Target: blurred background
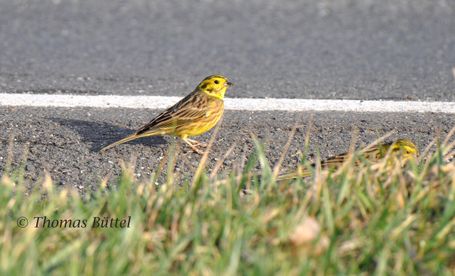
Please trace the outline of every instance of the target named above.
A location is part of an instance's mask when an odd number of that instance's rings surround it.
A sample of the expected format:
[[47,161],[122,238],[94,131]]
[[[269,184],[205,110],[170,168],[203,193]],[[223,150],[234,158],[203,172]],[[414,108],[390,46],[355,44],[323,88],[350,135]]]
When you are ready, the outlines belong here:
[[0,5],[0,91],[5,92],[151,95],[185,95],[206,75],[220,73],[230,77],[237,85],[229,97],[322,98],[429,100],[455,100],[455,83],[452,69],[455,65],[455,0],[398,0],[376,1],[370,0],[274,1],[270,0],[232,1],[200,0],[196,1],[160,0],[155,1],[137,0],[128,1],[112,0],[80,1],[75,0],[33,1],[1,0]]

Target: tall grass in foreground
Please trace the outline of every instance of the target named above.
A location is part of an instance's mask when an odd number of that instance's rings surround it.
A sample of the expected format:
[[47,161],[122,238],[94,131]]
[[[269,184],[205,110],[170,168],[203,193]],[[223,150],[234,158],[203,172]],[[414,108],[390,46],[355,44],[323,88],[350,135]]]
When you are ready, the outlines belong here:
[[[172,180],[173,162],[169,161],[167,180],[156,186],[156,176],[149,182],[141,183],[135,180],[133,171],[126,164],[116,187],[108,187],[102,182],[97,192],[83,196],[70,189],[56,189],[49,175],[31,191],[24,187],[21,174],[5,173],[0,182],[0,260],[1,274],[46,274],[51,273],[79,275],[84,274],[110,275],[147,273],[152,274],[185,273],[210,275],[223,273],[227,275],[240,274],[355,274],[373,272],[379,275],[439,274],[448,275],[455,272],[455,162],[444,162],[444,155],[450,150],[445,144],[424,160],[410,163],[404,168],[383,163],[372,165],[363,160],[359,166],[347,165],[335,172],[314,170],[314,177],[283,183],[274,182],[274,173],[258,143],[257,150],[249,159],[241,177],[233,173],[227,177],[206,174],[202,165],[194,177],[188,174],[188,180],[181,185],[174,184]],[[129,228],[92,228],[93,217],[125,218],[129,216],[131,220]],[[44,217],[51,221],[48,226],[36,225],[35,217]],[[258,161],[263,171],[255,177],[248,177]],[[28,219],[28,226],[21,228],[25,222],[20,217]],[[354,154],[351,165],[359,158]],[[52,221],[57,221],[58,227],[52,227]],[[88,221],[83,228],[82,220]]]

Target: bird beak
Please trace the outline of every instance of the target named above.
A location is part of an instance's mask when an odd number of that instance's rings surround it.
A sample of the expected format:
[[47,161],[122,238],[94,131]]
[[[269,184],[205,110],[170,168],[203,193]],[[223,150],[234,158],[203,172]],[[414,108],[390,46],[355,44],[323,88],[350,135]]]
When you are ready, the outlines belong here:
[[235,84],[233,83],[228,81],[224,84],[228,87],[232,86]]

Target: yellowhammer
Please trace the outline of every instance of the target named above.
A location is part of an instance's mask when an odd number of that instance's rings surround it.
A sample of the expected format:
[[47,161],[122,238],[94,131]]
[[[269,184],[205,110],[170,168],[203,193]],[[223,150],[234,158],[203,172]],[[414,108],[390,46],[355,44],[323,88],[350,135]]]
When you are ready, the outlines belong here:
[[163,135],[167,135],[179,137],[191,147],[197,153],[203,153],[197,146],[206,146],[202,143],[188,138],[189,137],[201,135],[214,127],[223,115],[224,109],[224,96],[227,88],[233,85],[226,77],[219,75],[213,75],[206,78],[196,87],[194,91],[174,105],[161,113],[147,124],[142,127],[133,134],[126,137],[101,149],[101,152],[118,145],[138,138],[152,136]]
[[[361,151],[363,157],[373,163],[376,163],[382,160],[387,156],[391,158],[390,161],[396,158],[404,165],[409,160],[418,156],[419,152],[415,144],[410,139],[399,139],[395,141],[388,143],[376,145],[366,150]],[[340,167],[345,162],[349,155],[347,152],[339,155],[331,157],[321,162],[321,167],[327,169],[335,169]],[[299,177],[307,177],[311,175],[311,171],[305,168],[299,168],[298,170],[293,172],[282,174],[277,177],[277,180],[287,180]],[[316,164],[312,164],[313,168]]]

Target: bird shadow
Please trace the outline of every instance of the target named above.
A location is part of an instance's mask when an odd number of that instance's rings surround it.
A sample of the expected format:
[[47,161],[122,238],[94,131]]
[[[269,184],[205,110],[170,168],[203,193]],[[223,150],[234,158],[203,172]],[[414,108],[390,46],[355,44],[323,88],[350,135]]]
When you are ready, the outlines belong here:
[[[104,147],[125,137],[135,132],[135,130],[121,127],[104,122],[102,123],[90,121],[58,118],[47,118],[78,133],[84,143],[90,144],[90,151],[99,151]],[[156,146],[169,143],[161,136],[152,136],[154,137],[140,138],[129,142],[126,144],[140,144],[148,146]]]

